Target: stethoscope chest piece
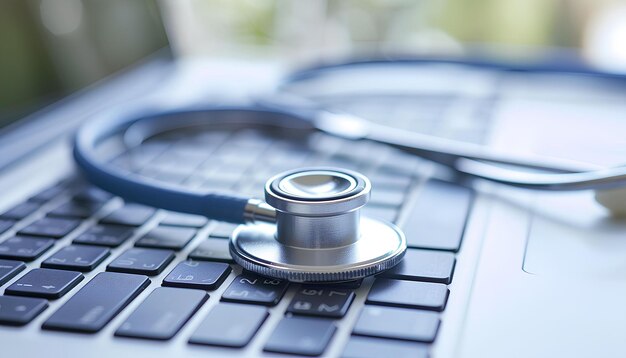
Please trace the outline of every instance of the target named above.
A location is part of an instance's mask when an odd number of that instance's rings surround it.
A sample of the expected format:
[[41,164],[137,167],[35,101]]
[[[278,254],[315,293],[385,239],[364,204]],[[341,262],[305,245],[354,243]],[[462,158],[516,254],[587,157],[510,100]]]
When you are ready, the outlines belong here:
[[322,282],[354,280],[378,273],[394,266],[401,260],[406,250],[406,240],[403,233],[392,224],[361,216],[359,210],[369,199],[371,185],[368,179],[359,173],[331,168],[312,168],[295,170],[278,175],[269,180],[265,187],[266,202],[276,210],[276,224],[260,223],[239,226],[231,236],[230,251],[233,259],[245,269],[267,276],[299,282]]

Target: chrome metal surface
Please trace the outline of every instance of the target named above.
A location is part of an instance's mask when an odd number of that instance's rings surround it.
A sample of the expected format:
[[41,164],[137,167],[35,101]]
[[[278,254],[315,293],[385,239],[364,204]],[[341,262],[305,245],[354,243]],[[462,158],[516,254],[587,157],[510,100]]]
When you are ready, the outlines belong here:
[[263,222],[274,223],[276,220],[276,210],[272,207],[266,203],[261,200],[252,198],[248,200],[248,202],[244,209],[244,219],[246,223]]
[[330,168],[304,168],[280,174],[274,177],[267,182],[265,189],[267,202],[276,209],[277,236],[276,240],[287,246],[312,249],[339,247],[352,244],[359,239],[359,209],[367,202],[371,188],[369,180],[364,176],[355,172]]
[[268,224],[240,225],[231,236],[230,251],[233,258],[237,263],[246,269],[266,276],[279,278],[297,282],[320,282],[354,280],[378,273],[394,266],[403,258],[406,248],[406,240],[403,234],[396,226],[362,216],[360,220],[361,234],[360,239],[349,245],[339,247],[313,250],[286,245],[276,240],[276,226]]

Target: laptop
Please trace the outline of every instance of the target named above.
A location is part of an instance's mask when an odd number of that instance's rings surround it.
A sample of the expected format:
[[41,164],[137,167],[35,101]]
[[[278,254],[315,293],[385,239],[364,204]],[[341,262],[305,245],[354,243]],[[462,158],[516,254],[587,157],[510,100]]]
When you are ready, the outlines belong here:
[[[77,127],[99,111],[149,97],[175,107],[196,104],[252,103],[256,94],[280,91],[307,97],[332,108],[411,131],[487,145],[496,149],[553,156],[602,165],[622,162],[626,83],[622,77],[583,71],[497,66],[486,62],[413,59],[347,62],[290,72],[272,61],[178,61],[165,50],[148,56],[120,72],[27,115],[13,116],[0,133],[0,350],[5,357],[127,357],[264,357],[283,356],[364,357],[485,357],[622,356],[626,348],[621,332],[626,317],[625,222],[612,217],[594,201],[593,193],[542,193],[470,182],[417,157],[382,146],[315,135],[305,138],[248,128],[161,138],[144,152],[130,154],[142,163],[141,174],[164,182],[262,197],[263,182],[275,173],[300,166],[329,165],[357,170],[372,179],[373,192],[363,214],[394,223],[405,231],[409,248],[401,265],[375,277],[329,285],[289,283],[243,271],[228,254],[228,241],[233,225],[129,203],[84,182],[72,161],[70,138]],[[123,166],[128,158],[122,152],[116,163]],[[209,143],[212,148],[199,155],[197,149]]]

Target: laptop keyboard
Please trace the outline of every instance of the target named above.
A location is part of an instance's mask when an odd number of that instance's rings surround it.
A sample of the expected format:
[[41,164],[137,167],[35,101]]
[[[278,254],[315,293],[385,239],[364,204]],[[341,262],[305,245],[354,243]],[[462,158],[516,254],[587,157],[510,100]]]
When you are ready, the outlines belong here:
[[[355,169],[367,175],[373,183],[372,200],[363,210],[364,215],[399,223],[407,235],[409,247],[404,262],[376,278],[325,285],[295,284],[246,272],[233,262],[228,251],[228,237],[236,226],[195,216],[169,212],[122,201],[73,177],[44,190],[0,215],[0,283],[4,292],[0,299],[0,325],[26,326],[39,315],[45,315],[41,329],[68,332],[98,333],[120,314],[127,318],[114,331],[115,337],[167,340],[180,334],[181,329],[193,321],[196,329],[183,339],[210,352],[211,346],[228,347],[235,353],[257,339],[257,333],[275,316],[272,331],[261,343],[263,351],[297,355],[321,356],[339,333],[351,336],[343,350],[344,357],[397,356],[427,356],[441,326],[440,313],[445,310],[450,293],[448,286],[454,278],[455,253],[460,249],[464,227],[472,202],[472,192],[468,188],[433,180],[425,180],[419,160],[388,148],[365,143],[348,143],[317,135],[305,138],[281,139],[271,133],[242,130],[233,132],[202,132],[186,135],[184,140],[174,136],[152,140],[139,150],[132,151],[112,160],[115,164],[158,180],[195,189],[223,190],[262,198],[264,181],[277,172],[301,166],[326,165]],[[354,326],[341,325],[341,320],[353,309],[359,310]],[[48,310],[48,302],[66,296],[70,297],[60,306]],[[216,302],[208,313],[196,314],[206,302]],[[141,295],[141,303],[129,313],[125,308]],[[160,285],[142,295],[152,281]]]

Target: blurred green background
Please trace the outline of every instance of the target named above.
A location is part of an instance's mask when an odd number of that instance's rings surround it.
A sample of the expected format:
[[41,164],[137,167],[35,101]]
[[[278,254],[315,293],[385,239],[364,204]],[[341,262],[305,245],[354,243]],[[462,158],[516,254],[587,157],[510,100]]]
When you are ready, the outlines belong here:
[[477,55],[523,62],[537,60],[550,53],[575,53],[594,66],[615,71],[626,71],[626,1],[620,0],[270,0],[6,0],[0,1],[0,126],[64,95],[70,93],[131,64],[153,52],[169,45],[179,58],[203,58],[274,59],[293,66],[349,56],[428,55],[458,56]]

